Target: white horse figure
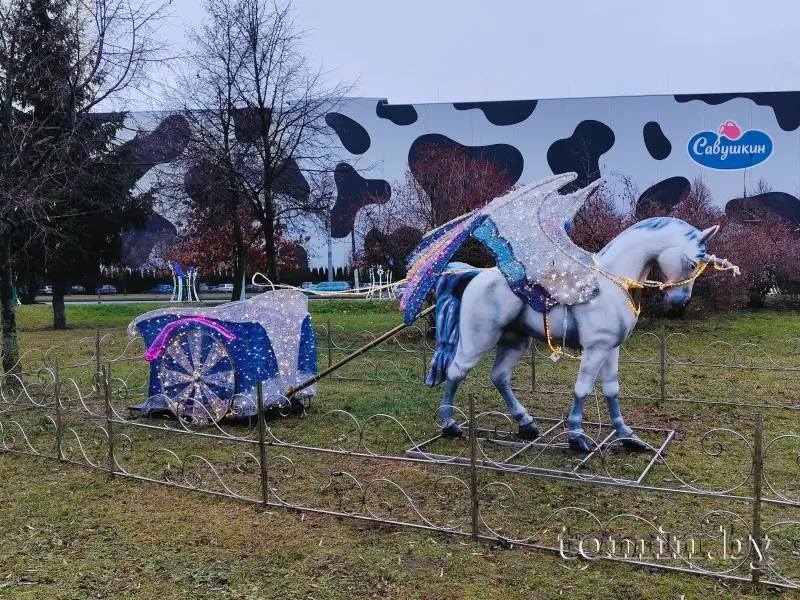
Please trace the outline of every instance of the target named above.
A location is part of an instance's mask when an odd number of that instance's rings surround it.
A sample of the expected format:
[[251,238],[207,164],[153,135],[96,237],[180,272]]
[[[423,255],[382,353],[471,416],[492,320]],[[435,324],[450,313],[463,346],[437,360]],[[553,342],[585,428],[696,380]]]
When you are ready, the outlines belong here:
[[[584,403],[600,375],[612,425],[626,450],[646,452],[649,448],[624,421],[619,402],[618,362],[620,345],[630,337],[639,316],[629,289],[647,285],[664,288],[667,306],[682,307],[690,298],[694,280],[709,263],[722,270],[736,267],[707,253],[707,245],[719,229],[716,225],[701,232],[682,220],[664,217],[644,220],[628,228],[594,256],[569,242],[565,226],[600,182],[570,195],[559,195],[556,191],[575,176],[569,173],[529,186],[499,199],[451,226],[459,235],[431,231],[412,257],[409,286],[424,294],[422,269],[437,282],[437,346],[427,384],[446,383],[439,413],[444,437],[463,435],[453,416],[454,397],[461,382],[492,348],[498,349],[490,377],[505,401],[523,439],[535,439],[540,433],[533,419],[512,391],[511,380],[514,368],[535,339],[582,350],[572,407],[567,420],[569,447],[577,452],[592,452],[594,444],[581,428]],[[466,265],[445,263],[470,232],[494,252],[499,267],[488,269],[471,269]],[[408,287],[403,299],[407,322],[415,309]],[[662,282],[648,282],[648,273],[656,264],[666,280]],[[545,237],[533,251],[533,236]],[[443,242],[429,242],[438,234]]]

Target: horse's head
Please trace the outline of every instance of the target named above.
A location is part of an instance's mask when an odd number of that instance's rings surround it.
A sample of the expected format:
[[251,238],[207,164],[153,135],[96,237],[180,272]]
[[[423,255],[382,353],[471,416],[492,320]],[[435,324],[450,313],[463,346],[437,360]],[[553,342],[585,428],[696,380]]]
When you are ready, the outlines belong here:
[[707,245],[720,228],[717,224],[702,231],[690,226],[680,231],[676,230],[675,242],[664,249],[657,257],[656,261],[663,277],[662,282],[677,282],[689,280],[688,282],[680,285],[665,288],[665,302],[670,309],[677,309],[685,305],[690,299],[693,287],[694,277],[702,264],[708,262]]

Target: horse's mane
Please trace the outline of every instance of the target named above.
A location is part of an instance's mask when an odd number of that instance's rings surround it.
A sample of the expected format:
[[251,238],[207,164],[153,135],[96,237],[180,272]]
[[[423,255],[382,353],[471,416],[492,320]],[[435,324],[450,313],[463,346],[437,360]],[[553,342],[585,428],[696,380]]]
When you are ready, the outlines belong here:
[[696,239],[700,236],[700,231],[696,228],[685,221],[675,217],[663,216],[665,217],[653,217],[641,220],[625,229],[601,249],[598,255],[601,256],[609,249],[618,242],[623,240],[631,234],[640,232],[643,230],[653,231],[662,230],[669,228],[680,228],[680,232],[689,240]]

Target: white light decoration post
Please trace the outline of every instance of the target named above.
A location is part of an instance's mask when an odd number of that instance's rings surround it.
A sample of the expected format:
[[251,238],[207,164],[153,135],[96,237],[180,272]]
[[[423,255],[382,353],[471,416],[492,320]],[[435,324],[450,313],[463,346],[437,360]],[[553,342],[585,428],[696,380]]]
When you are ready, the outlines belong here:
[[378,266],[378,268],[370,267],[370,286],[367,295],[367,299],[373,299],[377,290],[377,299],[383,299],[384,289],[386,292],[386,299],[393,299],[391,288],[389,288],[393,279],[393,272],[389,269],[384,270],[383,266]]
[[196,284],[197,276],[198,272],[198,268],[193,266],[189,266],[188,287],[188,302],[200,302],[199,296],[197,291]]
[[392,271],[388,268],[384,271],[381,266],[381,287],[379,293],[379,299],[383,299],[383,294],[385,290],[386,294],[386,299],[392,299],[392,292],[390,287],[392,283],[393,275]]
[[193,266],[188,267],[188,273],[183,270],[179,263],[175,262],[170,265],[173,277],[173,293],[170,302],[200,302],[199,296],[196,289],[196,283],[197,269]]
[[179,296],[178,292],[179,288],[177,267],[178,269],[178,263],[170,263],[170,269],[172,274],[173,284],[173,291],[169,302],[179,302]]
[[177,302],[183,302],[183,285],[185,276],[181,267],[177,265],[178,270],[177,277]]
[[376,270],[374,266],[369,268],[370,279],[370,283],[368,292],[366,296],[367,299],[373,299],[375,292],[379,285],[376,276]]

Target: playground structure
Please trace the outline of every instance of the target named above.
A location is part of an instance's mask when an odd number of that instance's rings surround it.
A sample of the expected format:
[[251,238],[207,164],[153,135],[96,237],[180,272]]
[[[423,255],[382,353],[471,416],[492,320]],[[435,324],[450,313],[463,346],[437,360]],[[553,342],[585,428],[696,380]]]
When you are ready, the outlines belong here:
[[198,270],[195,266],[189,266],[185,272],[183,268],[178,262],[170,263],[170,268],[173,280],[173,292],[170,301],[179,303],[188,302],[201,302],[196,287],[196,281]]

